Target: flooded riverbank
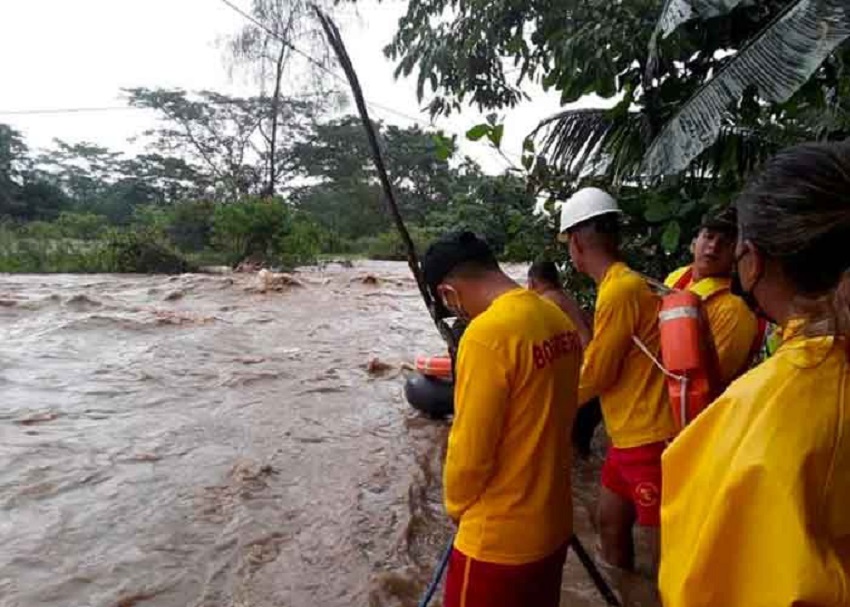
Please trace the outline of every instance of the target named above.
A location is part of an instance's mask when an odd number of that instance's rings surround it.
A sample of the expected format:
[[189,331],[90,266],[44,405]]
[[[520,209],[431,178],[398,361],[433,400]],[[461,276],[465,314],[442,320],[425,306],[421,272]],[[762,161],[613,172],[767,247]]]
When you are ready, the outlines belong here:
[[[255,276],[188,275],[176,277],[92,276],[0,276],[0,454],[0,604],[4,606],[289,606],[415,605],[449,533],[440,502],[440,466],[448,424],[421,418],[403,402],[403,364],[418,354],[443,350],[404,264],[365,263],[354,267],[303,271],[297,284],[263,292]],[[588,513],[592,507],[598,460],[576,466],[577,531],[590,549],[594,541]],[[585,573],[573,556],[569,557],[563,605],[602,605]],[[648,583],[630,580],[624,586],[634,605],[652,605]],[[391,366],[377,376],[367,369],[374,358]]]

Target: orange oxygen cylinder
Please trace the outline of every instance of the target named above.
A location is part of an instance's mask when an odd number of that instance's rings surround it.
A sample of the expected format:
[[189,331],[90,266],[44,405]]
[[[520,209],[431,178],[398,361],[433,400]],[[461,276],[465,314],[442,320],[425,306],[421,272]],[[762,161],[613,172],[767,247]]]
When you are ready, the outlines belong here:
[[701,299],[695,294],[689,291],[675,291],[663,296],[659,320],[662,362],[667,372],[668,393],[677,427],[680,431],[710,404],[712,396],[710,368],[712,363],[708,358],[708,349],[704,347],[700,315]]

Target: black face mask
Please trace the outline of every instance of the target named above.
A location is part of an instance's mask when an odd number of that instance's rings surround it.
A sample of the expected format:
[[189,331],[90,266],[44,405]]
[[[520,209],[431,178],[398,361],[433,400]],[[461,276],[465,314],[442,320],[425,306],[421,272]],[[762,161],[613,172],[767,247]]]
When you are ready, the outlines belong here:
[[734,295],[740,297],[755,315],[770,323],[776,324],[774,319],[767,315],[758,302],[753,292],[756,286],[762,277],[761,272],[755,280],[750,290],[745,290],[741,281],[738,269],[738,265],[740,261],[749,251],[748,250],[736,257],[732,273],[730,291]]

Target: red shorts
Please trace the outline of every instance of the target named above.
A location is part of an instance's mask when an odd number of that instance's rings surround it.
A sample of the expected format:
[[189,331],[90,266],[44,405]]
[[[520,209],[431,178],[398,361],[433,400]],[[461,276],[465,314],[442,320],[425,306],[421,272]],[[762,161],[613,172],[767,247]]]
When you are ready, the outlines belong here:
[[634,504],[638,524],[650,527],[658,527],[660,523],[660,499],[662,482],[661,473],[661,456],[668,443],[658,442],[632,448],[622,449],[614,447],[609,448],[601,473],[601,481],[603,486]]
[[520,565],[500,565],[471,559],[454,548],[450,558],[446,580],[443,607],[557,607],[560,603],[561,584],[568,543],[551,555],[539,561]]

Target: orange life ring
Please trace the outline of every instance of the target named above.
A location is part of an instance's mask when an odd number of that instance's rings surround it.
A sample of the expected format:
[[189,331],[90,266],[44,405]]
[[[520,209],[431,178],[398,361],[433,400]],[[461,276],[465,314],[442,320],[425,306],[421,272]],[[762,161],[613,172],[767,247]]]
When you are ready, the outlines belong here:
[[451,380],[453,378],[451,357],[447,356],[435,356],[431,357],[421,356],[417,357],[415,363],[415,367],[418,372],[425,376]]

